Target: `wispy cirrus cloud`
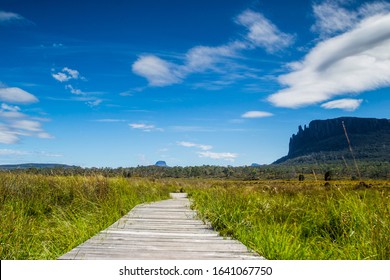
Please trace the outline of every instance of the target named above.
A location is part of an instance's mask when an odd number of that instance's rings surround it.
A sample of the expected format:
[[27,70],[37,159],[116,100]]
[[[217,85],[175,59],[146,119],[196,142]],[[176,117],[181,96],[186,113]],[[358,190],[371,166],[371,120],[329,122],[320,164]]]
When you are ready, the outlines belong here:
[[318,2],[313,5],[313,11],[315,19],[315,24],[310,28],[314,32],[319,33],[321,38],[326,38],[342,32],[345,32],[353,28],[363,19],[376,14],[387,14],[390,10],[390,3],[382,1],[378,1],[368,2],[363,4],[355,10],[347,9],[348,4],[350,4],[350,1],[331,0],[327,0],[322,2]]
[[223,160],[233,162],[238,156],[238,154],[227,152],[220,152],[222,153],[217,152],[206,151],[202,152],[198,152],[198,155],[201,157],[209,158],[219,160]]
[[289,46],[293,43],[294,39],[293,35],[285,33],[281,31],[268,19],[260,13],[255,12],[251,10],[247,10],[242,13],[236,18],[236,22],[241,25],[246,27],[249,30],[246,36],[246,40],[250,42],[253,47],[261,47],[265,49],[268,53],[273,53]]
[[212,159],[219,160],[223,160],[233,162],[238,156],[239,155],[235,153],[225,152],[215,152],[209,151],[214,147],[210,145],[199,144],[191,142],[184,141],[180,141],[176,143],[178,144],[176,145],[189,148],[196,148],[202,150],[195,153],[200,157],[210,158]]
[[196,46],[188,50],[183,56],[182,63],[172,62],[161,58],[153,54],[143,54],[133,63],[132,68],[133,73],[147,79],[149,86],[160,87],[181,83],[187,76],[196,73],[203,73],[207,71],[211,71],[220,75],[231,74],[233,69],[237,70],[237,63],[233,60],[240,57],[243,51],[259,47],[270,53],[274,53],[289,46],[293,43],[294,36],[282,32],[270,21],[261,14],[247,9],[234,20],[239,25],[245,27],[248,31],[244,37],[219,46]]
[[26,151],[21,150],[5,149],[0,149],[0,154],[1,156],[5,156],[12,155],[12,156],[17,155],[17,156],[24,155],[28,155],[31,153]]
[[178,143],[177,141],[177,145],[185,147],[193,147],[198,148],[205,151],[209,150],[213,148],[211,145],[206,145],[198,144],[190,142],[183,141],[179,141]]
[[45,151],[29,151],[25,150],[7,149],[0,149],[1,162],[5,164],[9,164],[12,162],[19,163],[22,161],[26,162],[30,162],[34,161],[35,162],[40,161],[40,159],[44,160],[48,160],[45,158],[56,158],[63,157],[63,155],[58,153],[54,153]]
[[301,61],[290,64],[291,72],[278,77],[278,81],[285,88],[269,96],[268,100],[274,105],[280,107],[296,108],[326,101],[337,96],[354,94],[355,95],[364,91],[390,86],[390,32],[390,13],[385,14],[380,13],[361,20],[353,29],[342,34],[318,43]]
[[19,14],[13,12],[1,11],[0,9],[0,25],[6,25],[25,24],[32,24],[32,22],[28,20]]
[[69,84],[64,87],[69,90],[72,94],[79,95],[85,95],[87,94],[79,89],[73,87],[73,86]]
[[100,105],[103,101],[102,99],[94,99],[96,100],[86,102],[87,105],[91,107],[96,107]]
[[124,122],[127,120],[122,119],[98,119],[93,121],[97,122],[108,123]]
[[132,123],[128,125],[133,129],[140,130],[144,132],[161,131],[159,132],[165,131],[161,128],[159,128],[154,125],[142,123]]

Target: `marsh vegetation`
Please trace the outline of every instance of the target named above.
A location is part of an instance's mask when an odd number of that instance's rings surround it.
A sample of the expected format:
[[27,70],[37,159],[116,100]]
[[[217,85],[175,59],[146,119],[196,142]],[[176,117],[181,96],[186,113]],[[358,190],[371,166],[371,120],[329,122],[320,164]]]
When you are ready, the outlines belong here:
[[188,192],[193,202],[193,208],[197,210],[200,218],[207,220],[222,234],[239,240],[268,259],[390,259],[390,182],[386,180],[367,180],[363,183],[349,180],[334,180],[327,182],[317,180],[310,174],[305,174],[304,182],[297,179],[279,180],[266,178],[247,180],[223,178],[142,178],[118,176],[105,177],[100,174],[78,175],[50,175],[1,172],[0,177],[0,213],[1,217],[0,240],[0,259],[55,259],[110,225],[138,204],[168,198],[169,192]]

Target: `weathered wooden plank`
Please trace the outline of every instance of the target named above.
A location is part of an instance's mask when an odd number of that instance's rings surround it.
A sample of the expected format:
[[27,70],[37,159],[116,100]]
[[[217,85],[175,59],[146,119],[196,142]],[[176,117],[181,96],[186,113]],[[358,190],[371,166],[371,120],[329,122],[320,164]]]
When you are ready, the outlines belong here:
[[196,219],[197,213],[189,208],[190,203],[185,194],[171,194],[173,199],[136,206],[126,215],[109,227],[59,258],[60,259],[185,259],[264,259],[255,253],[251,252],[241,243],[235,240],[222,237],[209,226]]

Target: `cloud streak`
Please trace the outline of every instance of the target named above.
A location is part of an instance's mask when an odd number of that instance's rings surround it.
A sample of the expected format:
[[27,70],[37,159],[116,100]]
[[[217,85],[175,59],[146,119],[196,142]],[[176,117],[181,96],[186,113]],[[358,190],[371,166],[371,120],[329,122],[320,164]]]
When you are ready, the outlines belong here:
[[365,3],[355,10],[350,10],[343,7],[349,3],[333,0],[328,0],[321,3],[313,4],[313,11],[316,22],[310,29],[314,32],[319,33],[321,38],[326,38],[353,29],[362,19],[378,14],[387,14],[390,10],[390,3],[379,1]]
[[248,33],[246,36],[246,40],[251,43],[252,47],[261,47],[265,49],[268,53],[274,53],[278,51],[291,45],[294,40],[294,36],[292,35],[281,32],[271,21],[266,18],[262,14],[255,12],[251,10],[246,10],[237,17],[236,22],[241,25],[246,27],[248,29]]
[[187,147],[193,147],[198,148],[205,151],[212,149],[213,147],[209,145],[196,144],[196,143],[181,141],[182,142],[178,142],[176,143],[180,146]]
[[147,132],[158,131],[162,132],[164,130],[161,128],[159,128],[154,125],[147,124],[143,123],[132,123],[128,125],[133,129],[140,130],[144,132]]
[[328,100],[336,96],[348,94],[357,94],[364,91],[376,89],[390,85],[390,36],[390,14],[379,14],[363,20],[352,30],[319,43],[308,53],[302,61],[290,64],[292,72],[278,77],[278,81],[285,88],[269,96],[268,99],[273,105],[278,107],[297,108],[314,104]]
[[289,46],[293,43],[294,38],[293,36],[282,32],[270,21],[261,14],[250,10],[246,10],[235,19],[236,23],[244,27],[248,30],[247,34],[243,38],[218,46],[196,46],[190,49],[185,53],[181,63],[176,63],[165,60],[153,54],[146,54],[142,55],[133,63],[132,68],[133,73],[145,78],[148,82],[149,86],[158,87],[167,86],[180,83],[188,76],[195,73],[203,73],[209,71],[222,75],[230,74],[232,68],[238,68],[233,59],[240,57],[243,51],[260,47],[269,53],[274,53]]
[[209,151],[214,148],[210,145],[197,144],[197,143],[182,141],[177,142],[178,147],[179,146],[191,148],[196,148],[202,150],[195,153],[200,157],[205,158],[210,158],[216,160],[223,160],[227,161],[232,162],[238,157],[238,154],[234,153],[226,152],[215,152]]
[[242,118],[260,118],[269,117],[273,116],[273,114],[268,112],[260,111],[249,111],[241,115]]
[[198,152],[198,154],[200,157],[204,157],[219,160],[224,160],[232,162],[238,157],[238,154],[226,152],[219,153],[217,152],[206,151],[204,152]]
[[361,104],[363,100],[364,99],[351,99],[345,98],[347,99],[343,99],[335,100],[322,104],[321,107],[327,109],[341,109],[347,111],[355,111]]
[[38,99],[33,95],[32,94],[17,87],[1,87],[1,84],[0,86],[0,101],[1,101],[20,104],[28,104],[38,102]]
[[31,22],[22,16],[16,13],[4,11],[0,11],[0,25],[6,25],[23,24],[27,24],[31,23],[32,25],[32,22]]

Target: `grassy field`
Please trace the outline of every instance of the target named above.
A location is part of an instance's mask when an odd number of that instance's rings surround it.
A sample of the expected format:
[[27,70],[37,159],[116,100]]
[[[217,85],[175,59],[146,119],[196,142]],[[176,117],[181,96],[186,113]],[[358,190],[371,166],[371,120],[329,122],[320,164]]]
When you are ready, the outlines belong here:
[[19,174],[0,174],[0,259],[55,259],[108,226],[132,209],[136,204],[168,198],[171,189],[165,186],[146,179],[140,180],[135,179],[129,180],[122,178],[112,178],[108,179],[101,176],[66,176],[68,177]]
[[41,175],[0,173],[0,259],[54,259],[58,257],[113,223],[139,203],[168,198],[168,193],[174,191],[184,191],[188,192],[200,217],[211,222],[215,229],[226,235],[236,238],[268,259],[390,259],[390,181],[366,181],[365,185],[355,181],[332,181],[325,186],[324,181],[270,180],[245,181],[221,179],[151,179],[93,176],[49,176]]
[[260,181],[257,182],[216,182],[208,186],[199,186],[190,190],[194,203],[193,207],[198,210],[201,217],[210,221],[215,229],[226,235],[236,238],[268,259],[323,259],[375,259],[390,260],[390,182],[370,182],[366,184],[345,181],[333,182],[324,187],[324,182]]

